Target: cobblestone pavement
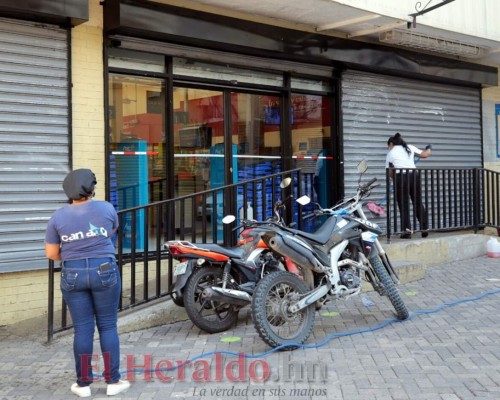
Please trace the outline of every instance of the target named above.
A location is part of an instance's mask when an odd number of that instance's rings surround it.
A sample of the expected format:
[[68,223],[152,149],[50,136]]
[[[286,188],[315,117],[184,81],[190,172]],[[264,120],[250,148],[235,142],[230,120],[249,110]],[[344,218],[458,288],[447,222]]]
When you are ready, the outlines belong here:
[[[206,334],[186,321],[121,335],[122,368],[134,382],[128,392],[114,397],[141,400],[174,398],[185,399],[303,399],[354,399],[358,400],[405,399],[417,400],[500,399],[500,293],[492,293],[500,290],[500,260],[483,257],[426,269],[425,279],[398,287],[412,314],[411,320],[382,325],[393,318],[393,310],[388,300],[372,292],[344,301],[331,302],[317,313],[314,330],[307,344],[312,347],[293,351],[271,352],[255,332],[248,307],[242,310],[236,327],[221,334]],[[0,399],[77,399],[68,389],[73,381],[72,334],[58,335],[51,344],[43,343],[44,337],[0,335]],[[107,398],[103,381],[92,384],[93,399]],[[442,307],[443,304],[476,297],[490,293],[476,300]],[[171,365],[190,359],[191,363],[175,370],[167,370]],[[329,338],[333,334],[364,331],[350,335]],[[436,310],[434,313],[418,313],[418,310]],[[270,375],[266,382],[261,382],[264,375]],[[158,371],[143,373],[144,368]]]

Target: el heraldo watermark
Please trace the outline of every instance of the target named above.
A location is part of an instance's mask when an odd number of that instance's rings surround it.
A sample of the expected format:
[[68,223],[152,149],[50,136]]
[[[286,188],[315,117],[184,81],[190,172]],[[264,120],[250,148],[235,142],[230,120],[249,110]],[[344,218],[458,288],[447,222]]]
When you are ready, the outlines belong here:
[[[328,364],[320,361],[314,362],[293,360],[291,355],[280,357],[269,361],[264,358],[254,358],[239,352],[237,356],[215,353],[212,357],[190,360],[161,358],[152,354],[139,355],[131,354],[126,354],[126,371],[121,371],[123,377],[131,382],[138,381],[148,382],[159,381],[167,383],[176,382],[198,382],[202,383],[217,382],[235,383],[239,382],[260,383],[277,382],[281,383],[292,382],[328,382]],[[82,355],[82,366],[91,361],[94,381],[102,379],[100,372],[100,360],[99,355]],[[105,354],[103,358],[104,363],[109,362]]]

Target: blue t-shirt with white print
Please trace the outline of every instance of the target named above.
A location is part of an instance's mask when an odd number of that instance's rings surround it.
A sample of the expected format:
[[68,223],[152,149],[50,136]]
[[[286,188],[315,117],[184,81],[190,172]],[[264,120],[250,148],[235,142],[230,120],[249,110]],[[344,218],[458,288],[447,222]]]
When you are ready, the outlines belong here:
[[112,240],[113,231],[118,227],[118,217],[115,209],[109,202],[92,200],[76,205],[67,205],[57,210],[52,216],[48,223],[46,231],[45,242],[49,244],[61,244],[61,257],[63,261],[87,258],[115,257],[115,249]]

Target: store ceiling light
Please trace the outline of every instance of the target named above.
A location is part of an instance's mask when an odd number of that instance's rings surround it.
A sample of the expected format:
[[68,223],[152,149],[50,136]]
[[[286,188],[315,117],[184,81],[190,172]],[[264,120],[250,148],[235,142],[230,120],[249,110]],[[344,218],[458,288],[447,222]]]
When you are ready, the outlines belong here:
[[444,54],[459,56],[470,58],[480,58],[486,55],[489,52],[487,48],[454,40],[436,37],[409,31],[397,30],[392,30],[379,33],[379,39],[381,42],[427,50]]

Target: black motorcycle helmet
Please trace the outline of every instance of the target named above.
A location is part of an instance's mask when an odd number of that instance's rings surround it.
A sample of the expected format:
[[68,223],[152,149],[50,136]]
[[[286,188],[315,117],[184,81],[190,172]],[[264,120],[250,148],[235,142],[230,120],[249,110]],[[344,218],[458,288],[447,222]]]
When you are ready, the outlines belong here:
[[68,198],[72,200],[79,200],[83,198],[87,198],[92,196],[97,182],[95,175],[90,169],[78,169],[70,172],[65,178],[63,184],[63,188]]

